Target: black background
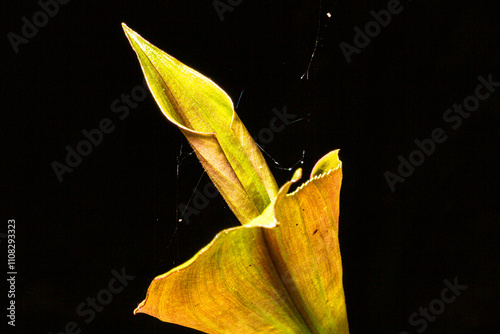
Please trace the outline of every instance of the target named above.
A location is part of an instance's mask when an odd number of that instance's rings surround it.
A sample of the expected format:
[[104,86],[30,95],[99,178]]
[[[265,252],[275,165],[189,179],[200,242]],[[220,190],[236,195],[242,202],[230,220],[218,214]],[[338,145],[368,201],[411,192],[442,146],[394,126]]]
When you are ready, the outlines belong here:
[[[197,332],[131,312],[144,297],[151,280],[191,257],[221,229],[239,224],[219,197],[187,223],[178,221],[177,204],[188,201],[203,172],[179,131],[165,120],[150,96],[121,121],[111,110],[110,103],[143,82],[137,59],[119,26],[124,22],[154,44],[217,82],[236,102],[244,90],[237,112],[253,136],[269,125],[273,108],[283,109],[303,120],[287,126],[264,150],[280,164],[279,168],[269,161],[280,185],[293,174],[283,168],[294,166],[305,150],[303,167],[307,175],[318,157],[340,147],[344,173],[341,197],[340,236],[344,270],[344,284],[351,333],[417,333],[407,317],[440,296],[445,278],[469,286],[424,332],[428,333],[492,333],[498,330],[500,268],[496,254],[499,232],[499,192],[500,92],[493,93],[456,131],[441,119],[446,110],[474,93],[480,75],[500,81],[500,26],[493,2],[402,0],[403,9],[348,65],[338,45],[342,42],[353,43],[355,25],[362,29],[372,18],[369,11],[388,8],[385,1],[317,1],[243,1],[220,20],[211,1],[72,1],[60,7],[59,11],[16,55],[7,37],[8,32],[21,33],[23,15],[29,19],[41,9],[34,0],[1,3],[2,48],[1,151],[1,233],[6,233],[8,219],[16,219],[17,275],[16,289],[17,325],[13,333],[60,333],[69,321],[77,322],[83,333],[193,333]],[[74,148],[84,138],[81,131],[95,129],[103,118],[110,118],[116,128],[60,183],[51,167],[52,161],[64,162],[67,144]],[[442,127],[449,137],[392,193],[383,175],[387,171],[397,173],[399,154],[407,158],[416,147],[413,140],[430,138],[433,128]],[[136,278],[87,324],[75,311],[78,305],[107,286],[114,270],[124,269]],[[318,43],[308,74],[304,76],[317,39]],[[5,239],[1,240],[2,257],[6,263]]]

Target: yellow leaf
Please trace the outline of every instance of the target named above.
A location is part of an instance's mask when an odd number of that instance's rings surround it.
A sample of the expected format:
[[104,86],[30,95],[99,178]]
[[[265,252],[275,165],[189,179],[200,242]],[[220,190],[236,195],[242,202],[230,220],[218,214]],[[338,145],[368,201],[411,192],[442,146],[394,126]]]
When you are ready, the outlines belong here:
[[291,194],[287,194],[292,182],[296,182],[301,176],[300,168],[280,190],[277,197],[261,215],[247,225],[226,230],[218,234],[213,241],[186,263],[154,279],[145,299],[134,312],[149,314],[161,320],[197,329],[207,333],[324,333],[345,334],[349,333],[342,280],[342,269],[338,236],[339,196],[342,177],[341,163],[338,159],[338,151],[333,151],[321,159],[314,168],[311,179]]
[[299,310],[303,318],[310,328],[314,328],[314,333],[348,333],[348,328],[342,280],[342,267],[338,236],[339,198],[342,176],[341,162],[338,158],[338,150],[329,153],[316,164],[311,175],[311,179],[291,194],[278,198],[275,208],[275,218],[279,223],[279,228],[264,232],[269,250],[276,268],[281,275],[287,277],[286,285],[294,304]]

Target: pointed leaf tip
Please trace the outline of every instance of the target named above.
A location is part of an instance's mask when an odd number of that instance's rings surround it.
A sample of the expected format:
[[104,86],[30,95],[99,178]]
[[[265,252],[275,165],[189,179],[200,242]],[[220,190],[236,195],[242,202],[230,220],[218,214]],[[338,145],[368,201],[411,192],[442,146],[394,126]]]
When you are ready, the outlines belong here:
[[123,23],[122,26],[129,41],[138,58],[148,85],[160,109],[169,121],[176,125],[186,137],[209,176],[241,223],[246,224],[259,216],[277,195],[278,187],[259,149],[234,110],[230,97],[214,82],[153,45]]
[[134,31],[127,26],[126,23],[122,22],[121,24],[122,28],[124,31],[127,38],[129,38],[130,35],[134,33]]

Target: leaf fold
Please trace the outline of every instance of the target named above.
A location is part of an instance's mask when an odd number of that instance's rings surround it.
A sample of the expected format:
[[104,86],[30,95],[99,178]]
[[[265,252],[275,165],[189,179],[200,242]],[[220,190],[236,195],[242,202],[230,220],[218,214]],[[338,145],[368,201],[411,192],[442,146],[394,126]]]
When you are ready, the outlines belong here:
[[260,215],[276,196],[278,189],[276,182],[267,165],[259,149],[234,110],[230,97],[217,85],[211,80],[154,46],[124,24],[122,24],[125,33],[138,58],[148,85],[159,107],[168,120],[177,126],[186,137],[207,173],[241,223],[245,224]]
[[338,233],[339,198],[342,176],[342,169],[337,150],[324,156],[314,168],[309,180],[292,193],[288,193],[290,186],[301,177],[301,169],[297,170],[292,179],[281,188],[277,196],[261,215],[246,225],[222,231],[204,248],[186,263],[154,279],[145,299],[134,312],[148,314],[161,320],[197,329],[207,333],[324,333],[345,334],[349,333],[342,279],[342,269]]

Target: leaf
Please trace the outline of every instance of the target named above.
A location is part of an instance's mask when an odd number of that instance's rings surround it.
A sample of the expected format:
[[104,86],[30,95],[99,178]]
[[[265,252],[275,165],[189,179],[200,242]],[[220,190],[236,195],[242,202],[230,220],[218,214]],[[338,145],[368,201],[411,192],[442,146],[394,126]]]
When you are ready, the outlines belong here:
[[281,188],[277,197],[264,213],[249,224],[220,232],[213,241],[186,263],[154,279],[143,302],[136,308],[135,313],[146,313],[161,320],[197,329],[207,333],[326,333],[349,334],[342,280],[342,269],[338,237],[339,195],[342,176],[341,163],[336,150],[319,160],[311,175],[311,179],[291,194],[287,194],[291,184],[300,178],[301,170],[297,170],[292,179]]
[[348,328],[342,280],[342,267],[338,236],[339,198],[342,176],[341,162],[338,158],[338,150],[331,152],[318,161],[311,174],[311,179],[293,193],[278,199],[275,208],[275,218],[280,223],[279,227],[272,231],[265,231],[266,241],[276,268],[281,275],[287,275],[289,279],[287,287],[291,297],[307,324],[318,333],[348,333]]
[[278,189],[275,181],[259,149],[234,110],[230,97],[212,81],[151,44],[134,31],[122,24],[125,33],[132,47],[136,53],[150,89],[159,107],[168,120],[177,126],[186,137],[207,173],[241,223],[245,224],[260,215],[276,196]]

